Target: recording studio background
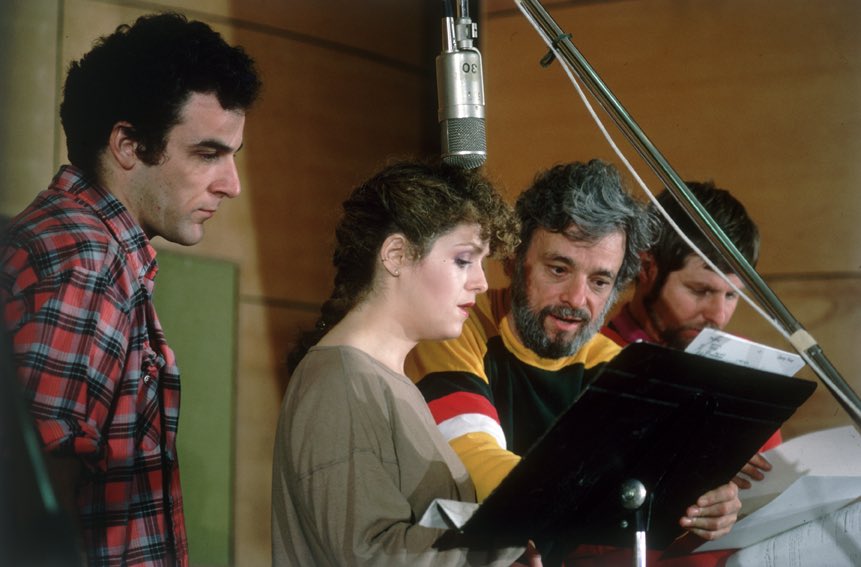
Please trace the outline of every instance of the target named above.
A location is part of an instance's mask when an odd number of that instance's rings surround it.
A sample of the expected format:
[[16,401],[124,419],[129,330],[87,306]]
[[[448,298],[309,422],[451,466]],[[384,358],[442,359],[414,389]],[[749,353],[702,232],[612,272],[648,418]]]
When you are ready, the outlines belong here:
[[[156,290],[160,314],[183,371],[183,403],[180,442],[192,561],[195,565],[268,565],[271,458],[276,416],[286,379],[284,357],[299,327],[311,324],[331,282],[330,249],[340,203],[356,183],[397,155],[432,155],[440,149],[433,64],[441,45],[438,0],[294,0],[166,0],[162,2],[103,0],[6,0],[0,7],[0,124],[0,215],[11,216],[44,188],[66,155],[57,111],[66,64],[89,49],[94,38],[147,12],[174,9],[211,24],[231,42],[242,44],[257,61],[264,77],[263,101],[249,113],[239,162],[243,193],[208,224],[204,241],[191,249],[156,240],[164,259]],[[861,165],[861,4],[853,0],[768,2],[764,0],[547,0],[544,4],[627,109],[684,179],[711,179],[740,198],[759,225],[763,239],[759,272],[819,343],[856,392],[861,390],[861,354],[857,348],[861,317]],[[510,0],[474,2],[484,66],[488,143],[487,172],[513,201],[538,170],[559,162],[597,157],[616,162],[559,66],[540,67],[545,45]],[[784,438],[850,422],[822,385],[784,429]],[[790,351],[791,347],[745,305],[740,307],[729,330]],[[648,180],[653,181],[620,136],[622,146]],[[504,275],[494,267],[491,279],[501,285]]]

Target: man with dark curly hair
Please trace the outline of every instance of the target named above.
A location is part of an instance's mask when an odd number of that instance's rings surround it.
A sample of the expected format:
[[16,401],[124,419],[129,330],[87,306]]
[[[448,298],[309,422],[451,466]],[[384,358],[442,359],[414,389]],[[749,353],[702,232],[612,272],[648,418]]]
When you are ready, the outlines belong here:
[[146,16],[99,39],[94,48],[69,67],[60,111],[71,165],[62,166],[49,187],[6,227],[0,255],[0,299],[4,322],[12,337],[16,371],[42,443],[59,499],[77,517],[88,562],[93,565],[188,565],[188,553],[176,451],[180,382],[174,355],[166,341],[152,301],[157,264],[151,241],[156,236],[188,246],[202,239],[204,223],[213,216],[223,200],[235,197],[241,192],[234,156],[242,145],[245,113],[259,95],[260,81],[253,61],[241,48],[230,46],[206,24],[171,13]]

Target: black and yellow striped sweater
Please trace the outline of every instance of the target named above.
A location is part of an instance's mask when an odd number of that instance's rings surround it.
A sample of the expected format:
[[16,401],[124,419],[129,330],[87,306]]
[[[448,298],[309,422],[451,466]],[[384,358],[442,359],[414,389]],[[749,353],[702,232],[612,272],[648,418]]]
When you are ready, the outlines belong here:
[[598,334],[573,356],[557,359],[543,359],[522,344],[512,329],[509,314],[511,300],[508,288],[491,290],[479,298],[459,338],[446,341],[420,343],[407,359],[407,373],[418,384],[440,429],[463,461],[475,485],[479,501],[483,500],[505,477],[529,448],[570,405],[593,378],[602,364],[618,354],[620,347],[602,335]]

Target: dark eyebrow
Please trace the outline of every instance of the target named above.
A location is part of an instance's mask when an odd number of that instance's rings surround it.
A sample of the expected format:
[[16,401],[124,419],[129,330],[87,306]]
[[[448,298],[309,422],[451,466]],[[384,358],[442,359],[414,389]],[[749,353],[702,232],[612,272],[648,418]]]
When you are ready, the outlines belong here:
[[[688,284],[687,283],[688,287],[695,288],[702,291],[717,292],[721,291],[716,287],[710,284],[702,282],[693,282]],[[728,291],[734,291],[731,287]]]
[[575,262],[571,258],[567,256],[551,252],[546,254],[545,255],[545,261],[558,262],[568,265],[566,266],[575,266]]
[[240,151],[244,145],[244,143],[237,148],[236,149],[217,140],[207,139],[194,144],[193,147],[200,148],[209,148],[217,151],[221,153],[235,153]]

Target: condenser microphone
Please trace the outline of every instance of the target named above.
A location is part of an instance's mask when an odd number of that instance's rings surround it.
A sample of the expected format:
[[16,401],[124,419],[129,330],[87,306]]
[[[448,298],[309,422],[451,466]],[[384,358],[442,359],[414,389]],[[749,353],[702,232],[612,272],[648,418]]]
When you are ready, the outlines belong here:
[[438,118],[441,129],[441,155],[444,162],[468,169],[479,167],[486,161],[486,145],[485,114],[481,54],[472,44],[477,35],[477,25],[466,16],[462,15],[456,19],[449,13],[442,20],[442,51],[436,59],[436,69],[438,104]]

